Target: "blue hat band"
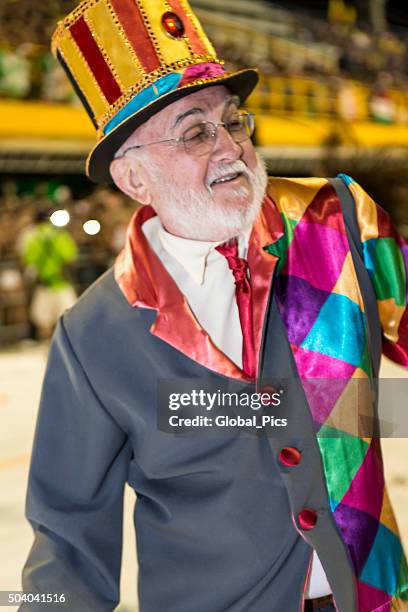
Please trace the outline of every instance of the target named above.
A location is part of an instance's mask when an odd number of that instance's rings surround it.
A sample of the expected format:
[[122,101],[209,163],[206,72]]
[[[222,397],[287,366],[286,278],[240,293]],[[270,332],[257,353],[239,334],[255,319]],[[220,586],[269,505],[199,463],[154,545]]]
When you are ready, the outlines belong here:
[[162,77],[146,88],[129,101],[105,126],[103,130],[104,135],[106,136],[120,124],[127,119],[139,111],[164,95],[177,89],[179,84],[183,77],[183,73],[172,73]]

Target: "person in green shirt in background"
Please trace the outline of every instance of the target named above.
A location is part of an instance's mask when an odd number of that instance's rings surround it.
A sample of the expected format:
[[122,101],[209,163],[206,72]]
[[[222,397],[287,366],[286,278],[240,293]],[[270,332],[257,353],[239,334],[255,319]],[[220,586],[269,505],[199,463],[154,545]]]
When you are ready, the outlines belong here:
[[31,267],[35,274],[37,284],[34,291],[30,307],[30,319],[36,329],[37,337],[41,339],[50,338],[55,325],[62,313],[76,301],[76,293],[74,287],[66,278],[64,274],[67,265],[71,263],[76,259],[78,251],[76,243],[68,231],[56,227],[50,223],[48,214],[41,212],[37,216],[35,226],[25,235],[22,247],[22,259],[25,265]]

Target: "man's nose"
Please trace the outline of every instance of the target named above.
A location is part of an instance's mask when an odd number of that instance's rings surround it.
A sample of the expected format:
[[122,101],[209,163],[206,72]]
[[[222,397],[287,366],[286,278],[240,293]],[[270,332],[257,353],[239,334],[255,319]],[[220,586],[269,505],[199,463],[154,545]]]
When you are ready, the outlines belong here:
[[217,134],[215,140],[215,144],[212,153],[213,159],[218,161],[227,159],[234,161],[241,158],[243,151],[241,144],[234,141],[231,135],[225,126],[221,124],[218,125]]

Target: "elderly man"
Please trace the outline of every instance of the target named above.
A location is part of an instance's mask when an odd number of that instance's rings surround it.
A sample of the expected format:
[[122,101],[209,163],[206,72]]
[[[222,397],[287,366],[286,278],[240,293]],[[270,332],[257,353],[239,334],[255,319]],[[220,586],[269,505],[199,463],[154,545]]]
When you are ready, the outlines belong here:
[[[226,74],[186,1],[85,1],[58,26],[53,47],[99,131],[99,140],[88,161],[88,174],[95,180],[113,180],[123,192],[144,205],[130,222],[126,246],[113,267],[62,318],[54,336],[42,396],[30,473],[27,513],[36,537],[22,575],[26,592],[63,594],[69,610],[110,611],[118,604],[124,483],[128,482],[137,494],[135,521],[139,567],[139,598],[141,612],[295,612],[299,611],[382,612],[407,609],[407,567],[384,484],[379,440],[372,429],[357,427],[362,404],[369,424],[375,416],[372,402],[381,351],[381,331],[384,352],[398,363],[408,366],[408,317],[406,307],[406,249],[385,214],[349,176],[333,186],[325,179],[270,179],[251,142],[255,118],[239,107],[257,82],[254,70]],[[223,391],[262,401],[262,426],[251,432],[251,403],[244,408],[246,428],[216,429]],[[193,408],[187,429],[176,430],[182,416],[167,416],[181,406]],[[42,603],[30,603],[20,609],[42,610]]]

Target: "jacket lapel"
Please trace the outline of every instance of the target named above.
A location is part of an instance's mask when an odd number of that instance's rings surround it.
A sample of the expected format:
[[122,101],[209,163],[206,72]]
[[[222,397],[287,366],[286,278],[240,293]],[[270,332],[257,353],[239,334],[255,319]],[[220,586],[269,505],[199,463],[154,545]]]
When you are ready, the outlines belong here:
[[[224,376],[247,381],[245,373],[229,359],[214,343],[195,317],[186,299],[149,244],[142,230],[143,223],[156,215],[151,207],[145,206],[138,210],[132,219],[128,229],[126,244],[124,249],[119,255],[114,265],[115,279],[130,304],[134,307],[153,309],[157,311],[157,317],[150,330],[153,335],[168,343],[191,359]],[[248,252],[248,261],[251,277],[255,339],[258,356],[261,344],[263,324],[272,280],[278,257],[265,251],[263,247],[280,238],[283,233],[281,218],[271,199],[266,197],[260,214],[251,233]]]

